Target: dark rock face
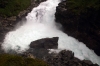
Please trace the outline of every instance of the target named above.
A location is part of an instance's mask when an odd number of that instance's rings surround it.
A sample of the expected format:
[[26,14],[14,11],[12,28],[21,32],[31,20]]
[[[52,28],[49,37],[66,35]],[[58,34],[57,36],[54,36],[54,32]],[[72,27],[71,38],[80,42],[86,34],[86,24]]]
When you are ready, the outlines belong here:
[[51,49],[57,49],[58,45],[58,39],[60,38],[56,37],[52,37],[54,38],[46,38],[38,40],[31,42],[30,47],[31,48],[38,48]]
[[31,42],[30,47],[30,49],[26,51],[32,54],[38,58],[39,58],[43,59],[44,57],[49,55],[48,51],[49,52],[48,48],[49,49],[57,49],[58,47],[58,37],[55,37],[51,38],[45,38]]
[[100,48],[100,12],[99,14],[100,10],[96,11],[95,9],[91,8],[87,9],[87,12],[85,13],[81,13],[77,15],[73,13],[71,9],[66,9],[69,8],[67,4],[68,3],[67,1],[69,0],[64,0],[66,1],[61,2],[57,8],[56,9],[55,18],[56,16],[56,22],[57,22],[61,23],[64,29],[64,32],[71,36],[75,37],[77,39],[82,42],[86,44],[86,46],[87,46],[91,49],[93,49],[96,54],[100,55],[100,51],[98,50],[100,50],[99,46]]
[[45,61],[51,66],[100,66],[96,64],[93,64],[91,61],[87,60],[82,60],[82,61],[75,57],[74,58],[74,53],[73,53],[70,51],[62,50],[60,53],[46,57]]
[[[25,53],[29,53],[33,55],[33,56],[37,58],[42,59],[47,56],[49,56],[49,52],[48,54],[49,50],[48,49],[38,48],[40,49],[34,48],[30,48],[30,49],[25,52]],[[22,53],[23,55],[25,54],[23,53]]]

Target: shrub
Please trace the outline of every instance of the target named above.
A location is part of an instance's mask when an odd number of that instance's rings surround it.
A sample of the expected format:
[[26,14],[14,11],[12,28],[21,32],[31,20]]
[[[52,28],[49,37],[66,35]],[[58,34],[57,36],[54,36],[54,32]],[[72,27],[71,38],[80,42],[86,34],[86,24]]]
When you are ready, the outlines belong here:
[[26,58],[20,56],[7,54],[0,54],[0,66],[49,66],[43,61],[38,59]]
[[77,14],[84,13],[88,11],[88,9],[93,9],[97,11],[98,10],[100,10],[100,1],[98,0],[68,0],[67,3],[67,8],[71,10],[73,12]]
[[30,5],[31,1],[32,0],[0,0],[0,16],[6,17],[15,16],[21,11],[25,9]]

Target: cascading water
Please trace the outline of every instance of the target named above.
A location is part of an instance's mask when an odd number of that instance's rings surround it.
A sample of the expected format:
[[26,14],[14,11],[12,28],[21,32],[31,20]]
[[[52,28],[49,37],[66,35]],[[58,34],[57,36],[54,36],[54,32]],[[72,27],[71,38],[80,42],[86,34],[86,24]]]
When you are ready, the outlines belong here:
[[39,6],[35,8],[31,11],[26,18],[27,18],[27,20],[24,25],[21,26],[15,30],[8,33],[7,34],[2,45],[2,49],[6,51],[4,52],[8,52],[9,50],[13,50],[19,52],[23,52],[29,48],[29,44],[33,41],[37,40],[38,39],[45,38],[50,37],[48,38],[55,37],[59,37],[58,45],[58,49],[63,50],[63,49],[70,50],[74,52],[75,56],[76,57],[82,60],[85,59],[90,60],[94,63],[98,63],[100,66],[100,57],[99,57],[91,50],[86,47],[85,44],[82,43],[72,37],[71,37],[64,33],[60,30],[59,30],[57,25],[56,27],[56,22],[54,21],[55,17],[54,15],[56,11],[56,7],[60,1],[61,0],[47,0],[46,2],[42,2]]

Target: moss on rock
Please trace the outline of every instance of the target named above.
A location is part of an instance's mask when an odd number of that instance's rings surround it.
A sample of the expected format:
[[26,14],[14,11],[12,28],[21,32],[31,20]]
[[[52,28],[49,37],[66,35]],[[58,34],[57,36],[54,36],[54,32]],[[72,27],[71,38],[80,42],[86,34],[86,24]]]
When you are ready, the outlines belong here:
[[43,61],[38,59],[26,58],[16,55],[4,54],[0,54],[0,66],[48,66],[47,63],[46,63]]
[[21,11],[25,9],[31,4],[31,0],[0,0],[0,16],[6,17],[15,16]]

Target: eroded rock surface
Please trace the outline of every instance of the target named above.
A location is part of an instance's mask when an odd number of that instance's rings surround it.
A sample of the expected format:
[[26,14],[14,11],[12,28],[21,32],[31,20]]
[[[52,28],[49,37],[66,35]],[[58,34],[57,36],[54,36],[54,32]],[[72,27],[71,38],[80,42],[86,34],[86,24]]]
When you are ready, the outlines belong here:
[[87,60],[79,60],[78,58],[74,57],[74,53],[70,51],[62,50],[60,53],[46,57],[45,60],[50,66],[100,66],[96,64],[93,64],[91,61]]
[[58,39],[60,38],[56,37],[52,37],[54,38],[45,38],[31,42],[30,47],[31,48],[37,48],[40,49],[38,48],[51,49],[57,49],[58,47]]
[[[95,9],[91,7],[86,9],[87,11],[83,13],[81,13],[78,12],[80,9],[78,7],[74,8],[71,9],[69,5],[68,6],[68,1],[70,0],[64,0],[64,1],[60,3],[56,10],[56,15],[55,13],[56,21],[56,22],[61,23],[63,27],[64,32],[71,36],[75,37],[77,39],[82,42],[86,44],[86,46],[87,46],[91,49],[93,49],[96,54],[100,55],[100,50],[99,52],[100,48],[100,9],[98,10]],[[73,13],[75,12],[72,11],[77,10],[77,12],[78,13],[80,14]],[[70,2],[70,4],[74,5],[73,4],[73,3]]]
[[49,52],[48,48],[49,49],[57,49],[58,47],[58,39],[60,38],[56,37],[52,37],[54,38],[45,38],[41,39],[31,42],[30,47],[29,51],[28,49],[27,52],[32,54],[38,58],[39,58],[43,59],[44,57],[49,55],[48,51]]

